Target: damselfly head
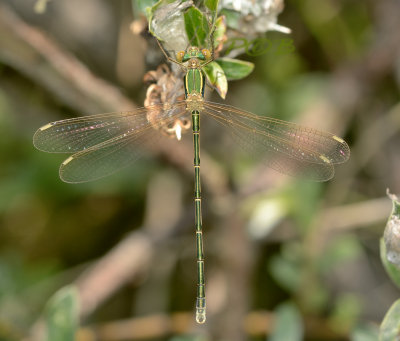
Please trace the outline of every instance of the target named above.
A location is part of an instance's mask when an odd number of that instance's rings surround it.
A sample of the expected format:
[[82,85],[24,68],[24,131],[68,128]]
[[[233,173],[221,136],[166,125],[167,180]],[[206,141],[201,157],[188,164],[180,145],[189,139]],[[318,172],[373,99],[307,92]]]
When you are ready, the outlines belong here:
[[177,55],[177,61],[182,62],[186,62],[190,60],[208,60],[211,58],[211,54],[209,50],[208,49],[204,49],[200,50],[197,46],[192,46],[188,48],[186,53],[183,51],[178,52]]

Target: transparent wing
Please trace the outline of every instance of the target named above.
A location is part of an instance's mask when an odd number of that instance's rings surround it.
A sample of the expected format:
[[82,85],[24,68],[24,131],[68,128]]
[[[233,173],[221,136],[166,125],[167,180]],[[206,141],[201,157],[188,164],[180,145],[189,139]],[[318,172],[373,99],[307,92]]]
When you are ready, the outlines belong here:
[[258,116],[231,106],[204,101],[204,111],[229,130],[235,139],[237,143],[252,154],[261,159],[270,167],[280,172],[293,176],[297,176],[316,181],[326,181],[334,176],[334,164],[346,162],[351,154],[348,145],[341,138],[329,133],[272,118]]
[[62,180],[69,183],[77,183],[95,180],[111,174],[127,166],[141,157],[148,142],[157,142],[162,136],[159,131],[150,128],[136,133],[131,133],[125,136],[121,135],[105,142],[80,152],[74,154],[65,160],[60,167],[59,173]]
[[163,120],[167,120],[180,114],[185,105],[185,101],[178,101],[169,109],[165,109],[160,105],[151,106],[130,111],[101,114],[62,120],[50,123],[38,129],[34,135],[33,140],[34,146],[38,149],[42,151],[54,153],[72,153],[87,149],[105,141],[124,134],[137,133],[150,127],[162,124]]
[[168,108],[157,106],[138,109],[134,111],[96,115],[65,120],[51,123],[39,129],[34,136],[34,145],[39,149],[51,152],[77,152],[65,160],[60,167],[60,176],[63,181],[71,183],[85,182],[90,181],[109,175],[133,162],[143,154],[143,148],[156,142],[162,135],[159,129],[174,123],[177,119],[187,116],[186,103],[181,101]]

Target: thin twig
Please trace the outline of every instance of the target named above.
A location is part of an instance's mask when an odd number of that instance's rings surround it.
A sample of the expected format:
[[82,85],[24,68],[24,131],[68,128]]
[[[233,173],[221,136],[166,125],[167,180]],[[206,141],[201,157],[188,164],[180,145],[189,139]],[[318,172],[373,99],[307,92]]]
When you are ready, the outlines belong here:
[[[193,312],[178,312],[170,315],[162,314],[156,314],[143,317],[108,322],[103,324],[93,325],[80,329],[77,335],[76,341],[87,341],[94,340],[93,336],[96,335],[96,340],[100,341],[104,340],[111,341],[134,340],[141,340],[158,338],[173,334],[180,334],[187,333],[192,322]],[[264,337],[272,332],[275,325],[275,316],[274,312],[266,311],[252,311],[245,316],[242,323],[237,323],[238,327],[242,330],[244,335],[242,341],[246,336],[255,337]],[[307,337],[322,340],[339,340],[337,339],[346,335],[341,335],[331,329],[327,320],[316,318],[308,318],[305,322],[306,329],[305,333]]]
[[135,232],[123,239],[117,246],[112,249],[90,268],[81,275],[75,282],[79,290],[80,298],[80,315],[83,318],[89,315],[103,302],[118,290],[123,285],[132,280],[143,271],[148,268],[151,260],[153,247],[151,239],[147,236],[139,232]]

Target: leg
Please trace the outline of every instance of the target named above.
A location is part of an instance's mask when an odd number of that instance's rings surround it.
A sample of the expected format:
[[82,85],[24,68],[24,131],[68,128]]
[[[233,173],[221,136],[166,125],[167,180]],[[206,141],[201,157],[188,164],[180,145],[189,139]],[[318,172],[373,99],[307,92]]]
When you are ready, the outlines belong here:
[[179,65],[185,69],[186,69],[186,66],[182,63],[179,62],[168,56],[165,50],[162,46],[158,39],[156,37],[156,40],[162,52],[168,61],[175,63]]

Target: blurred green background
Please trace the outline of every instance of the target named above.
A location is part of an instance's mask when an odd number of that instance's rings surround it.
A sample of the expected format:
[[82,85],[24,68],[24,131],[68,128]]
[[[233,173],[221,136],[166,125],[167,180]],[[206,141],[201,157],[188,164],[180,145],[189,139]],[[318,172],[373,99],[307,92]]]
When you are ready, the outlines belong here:
[[[349,143],[352,153],[349,162],[339,166],[334,179],[326,183],[311,183],[292,179],[268,169],[245,155],[216,127],[205,122],[202,128],[202,168],[208,322],[201,326],[195,325],[193,313],[196,283],[191,134],[181,142],[165,141],[133,166],[104,179],[92,183],[75,185],[63,183],[58,176],[58,167],[67,156],[39,152],[32,146],[32,136],[39,127],[51,121],[90,114],[130,109],[143,104],[146,88],[141,80],[145,73],[156,68],[164,60],[150,35],[134,35],[129,27],[134,18],[130,1],[79,0],[52,0],[44,13],[36,13],[34,0],[2,0],[0,8],[0,340],[36,339],[40,335],[42,317],[51,296],[62,287],[72,284],[79,289],[80,325],[77,340],[376,340],[379,324],[399,293],[386,274],[379,258],[379,241],[392,206],[385,191],[400,192],[400,114],[399,99],[400,71],[400,4],[397,0],[374,1],[345,1],[287,0],[279,24],[291,28],[293,34],[266,33],[271,40],[291,37],[296,51],[284,54],[272,48],[259,57],[240,56],[256,65],[252,74],[243,80],[230,83],[226,103],[260,114],[297,122],[342,136]],[[214,92],[209,99],[221,101]]]

